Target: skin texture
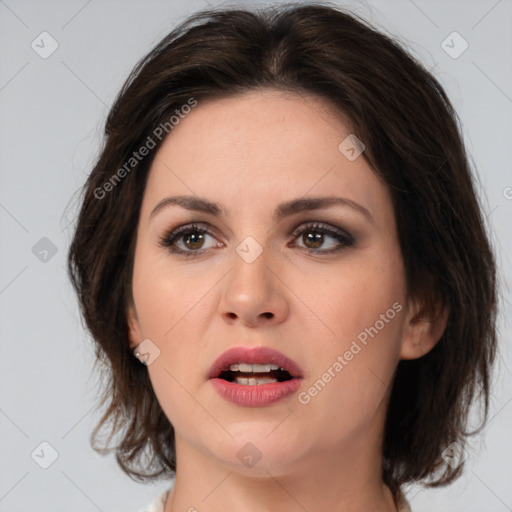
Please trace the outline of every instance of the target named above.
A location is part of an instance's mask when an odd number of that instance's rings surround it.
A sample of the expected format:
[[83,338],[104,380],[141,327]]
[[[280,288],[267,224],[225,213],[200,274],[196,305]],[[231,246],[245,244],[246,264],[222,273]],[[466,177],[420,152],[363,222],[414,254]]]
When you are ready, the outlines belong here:
[[[382,435],[390,386],[399,359],[421,357],[437,343],[446,321],[417,317],[418,307],[407,298],[403,264],[389,192],[361,157],[351,162],[337,147],[350,133],[347,123],[320,98],[260,89],[232,98],[200,102],[173,130],[158,151],[150,171],[138,225],[133,278],[134,308],[129,310],[131,348],[148,338],[160,349],[160,355],[147,369],[160,405],[176,430],[177,482],[164,511],[219,511],[223,510],[270,511],[278,510],[395,511],[392,495],[381,481]],[[395,304],[403,306],[353,358],[306,404],[299,402],[297,393],[267,407],[249,408],[231,404],[219,396],[206,377],[211,365],[222,352],[235,346],[268,346],[280,351],[301,365],[305,377],[298,392],[306,391],[348,350],[361,332],[374,325]],[[348,231],[356,243],[332,254],[309,252],[306,236],[293,236],[294,229],[316,221]],[[271,215],[278,204],[295,198],[337,196],[349,199],[369,210],[372,220],[350,206],[337,206],[294,214],[276,223]],[[193,258],[171,252],[157,243],[167,232],[192,221],[212,231],[196,249],[182,235],[176,243],[184,250],[203,252]],[[221,204],[226,214],[220,217],[171,205],[149,215],[160,200],[175,195],[195,195]],[[235,250],[250,235],[264,250],[254,262],[248,264]],[[250,469],[236,455],[250,441],[262,456]],[[339,241],[325,233],[323,251],[339,245]]]

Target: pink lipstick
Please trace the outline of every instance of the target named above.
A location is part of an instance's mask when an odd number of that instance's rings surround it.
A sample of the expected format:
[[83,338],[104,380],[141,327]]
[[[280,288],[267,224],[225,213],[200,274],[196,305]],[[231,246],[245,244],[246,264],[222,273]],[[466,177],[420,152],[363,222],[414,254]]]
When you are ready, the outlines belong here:
[[216,390],[225,400],[238,405],[248,407],[264,407],[276,402],[297,391],[303,378],[302,370],[299,365],[283,354],[271,348],[262,346],[252,348],[238,347],[227,350],[215,361],[210,370],[208,377]]

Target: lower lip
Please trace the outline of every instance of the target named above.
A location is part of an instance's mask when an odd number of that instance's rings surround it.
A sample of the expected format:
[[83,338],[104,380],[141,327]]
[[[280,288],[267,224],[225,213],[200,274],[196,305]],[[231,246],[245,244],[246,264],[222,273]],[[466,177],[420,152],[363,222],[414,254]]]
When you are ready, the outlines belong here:
[[283,399],[297,391],[301,384],[301,378],[294,378],[288,381],[256,385],[243,385],[217,378],[212,378],[210,381],[220,396],[229,402],[242,406],[249,407],[264,407]]

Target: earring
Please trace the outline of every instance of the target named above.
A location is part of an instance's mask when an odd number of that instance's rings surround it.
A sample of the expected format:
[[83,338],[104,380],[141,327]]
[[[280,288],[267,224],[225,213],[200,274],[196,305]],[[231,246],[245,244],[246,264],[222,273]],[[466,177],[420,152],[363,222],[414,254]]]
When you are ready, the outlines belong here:
[[145,353],[143,354],[140,352],[138,346],[133,352],[134,356],[143,364],[146,366],[149,364],[147,362],[149,358],[149,353]]
[[154,362],[160,355],[160,350],[156,344],[149,339],[144,339],[133,351],[134,355],[140,362],[146,366],[148,366]]

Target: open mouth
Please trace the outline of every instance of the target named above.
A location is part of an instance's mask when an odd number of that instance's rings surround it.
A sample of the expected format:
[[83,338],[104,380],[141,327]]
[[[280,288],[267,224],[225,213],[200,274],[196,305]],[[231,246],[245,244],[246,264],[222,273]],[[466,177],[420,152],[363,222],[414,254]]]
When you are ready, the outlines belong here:
[[243,385],[256,385],[269,384],[288,381],[294,377],[288,371],[283,368],[271,363],[263,364],[235,363],[230,365],[226,370],[221,371],[217,378],[230,382]]
[[227,382],[245,385],[255,385],[279,383],[303,377],[302,370],[298,364],[280,352],[269,347],[260,346],[251,348],[243,347],[236,347],[228,350],[218,357],[212,366],[208,375],[208,379],[220,379]]
[[219,356],[210,369],[208,376],[209,381],[222,398],[236,405],[246,407],[264,407],[276,403],[297,392],[303,380],[303,372],[299,365],[294,361],[280,352],[272,348],[263,346],[253,347],[246,347],[240,346],[229,349]]

